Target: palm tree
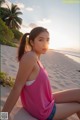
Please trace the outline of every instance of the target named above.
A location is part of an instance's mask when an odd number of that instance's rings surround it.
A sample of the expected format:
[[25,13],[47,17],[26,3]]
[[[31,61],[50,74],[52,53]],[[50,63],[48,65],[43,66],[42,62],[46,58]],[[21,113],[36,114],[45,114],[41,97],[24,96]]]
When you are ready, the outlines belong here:
[[5,3],[5,0],[0,0],[0,8],[2,4]]
[[15,28],[15,29],[19,29],[21,24],[22,24],[22,19],[19,17],[17,16],[22,14],[23,13],[19,11],[20,9],[17,5],[11,4],[11,8],[8,6],[6,15],[4,16],[5,18],[4,19],[8,27],[12,29]]
[[0,17],[4,22],[3,17],[4,17],[6,13],[6,9],[2,7],[1,7],[4,2],[5,4],[5,0],[0,0]]
[[3,7],[0,7],[0,18],[4,21],[5,21],[5,17],[6,18],[8,13],[8,9]]

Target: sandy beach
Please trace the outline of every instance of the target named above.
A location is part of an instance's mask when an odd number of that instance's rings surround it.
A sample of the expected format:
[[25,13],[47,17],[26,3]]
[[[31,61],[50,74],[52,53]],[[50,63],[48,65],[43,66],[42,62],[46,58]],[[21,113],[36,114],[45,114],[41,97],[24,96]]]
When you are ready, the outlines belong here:
[[[77,71],[80,70],[80,64],[69,58],[63,54],[53,51],[55,50],[50,50],[44,55],[42,55],[40,59],[43,65],[46,69],[48,73],[52,89],[53,93],[54,92],[61,90],[64,90],[74,88],[80,88],[80,72]],[[7,46],[3,45],[1,45],[1,71],[4,72],[8,73],[11,76],[15,78],[16,78],[17,73],[18,69],[18,63],[16,58],[17,56],[17,48]],[[11,120],[36,120],[38,119],[34,118],[28,113],[23,109],[21,103],[20,98],[19,98],[11,113]],[[8,87],[2,87],[1,85],[1,110],[11,90],[11,88],[7,86]],[[67,120],[79,120],[76,115],[75,113],[74,115],[73,115],[66,119]]]

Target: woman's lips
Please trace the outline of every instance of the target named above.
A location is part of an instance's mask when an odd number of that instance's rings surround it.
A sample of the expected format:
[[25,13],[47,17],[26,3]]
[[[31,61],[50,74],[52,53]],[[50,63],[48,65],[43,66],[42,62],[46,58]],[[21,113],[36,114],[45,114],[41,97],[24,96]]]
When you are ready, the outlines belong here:
[[48,49],[44,48],[41,50],[45,51]]

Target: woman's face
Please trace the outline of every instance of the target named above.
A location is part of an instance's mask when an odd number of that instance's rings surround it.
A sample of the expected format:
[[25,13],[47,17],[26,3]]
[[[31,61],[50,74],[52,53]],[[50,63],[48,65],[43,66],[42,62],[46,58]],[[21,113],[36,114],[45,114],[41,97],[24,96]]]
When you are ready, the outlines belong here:
[[47,49],[48,51],[49,41],[49,33],[47,32],[43,32],[39,34],[34,40],[34,43],[32,40],[31,42],[33,50],[38,54],[42,54],[46,53]]

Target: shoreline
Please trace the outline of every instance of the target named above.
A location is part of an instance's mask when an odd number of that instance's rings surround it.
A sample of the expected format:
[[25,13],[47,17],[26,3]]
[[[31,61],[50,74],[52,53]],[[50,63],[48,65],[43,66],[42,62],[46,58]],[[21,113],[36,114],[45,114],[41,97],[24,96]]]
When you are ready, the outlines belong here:
[[61,53],[65,55],[71,59],[79,63],[80,63],[80,52],[69,51],[59,50],[54,50],[57,52]]
[[80,64],[80,57],[70,55],[66,54],[66,56],[67,56]]

